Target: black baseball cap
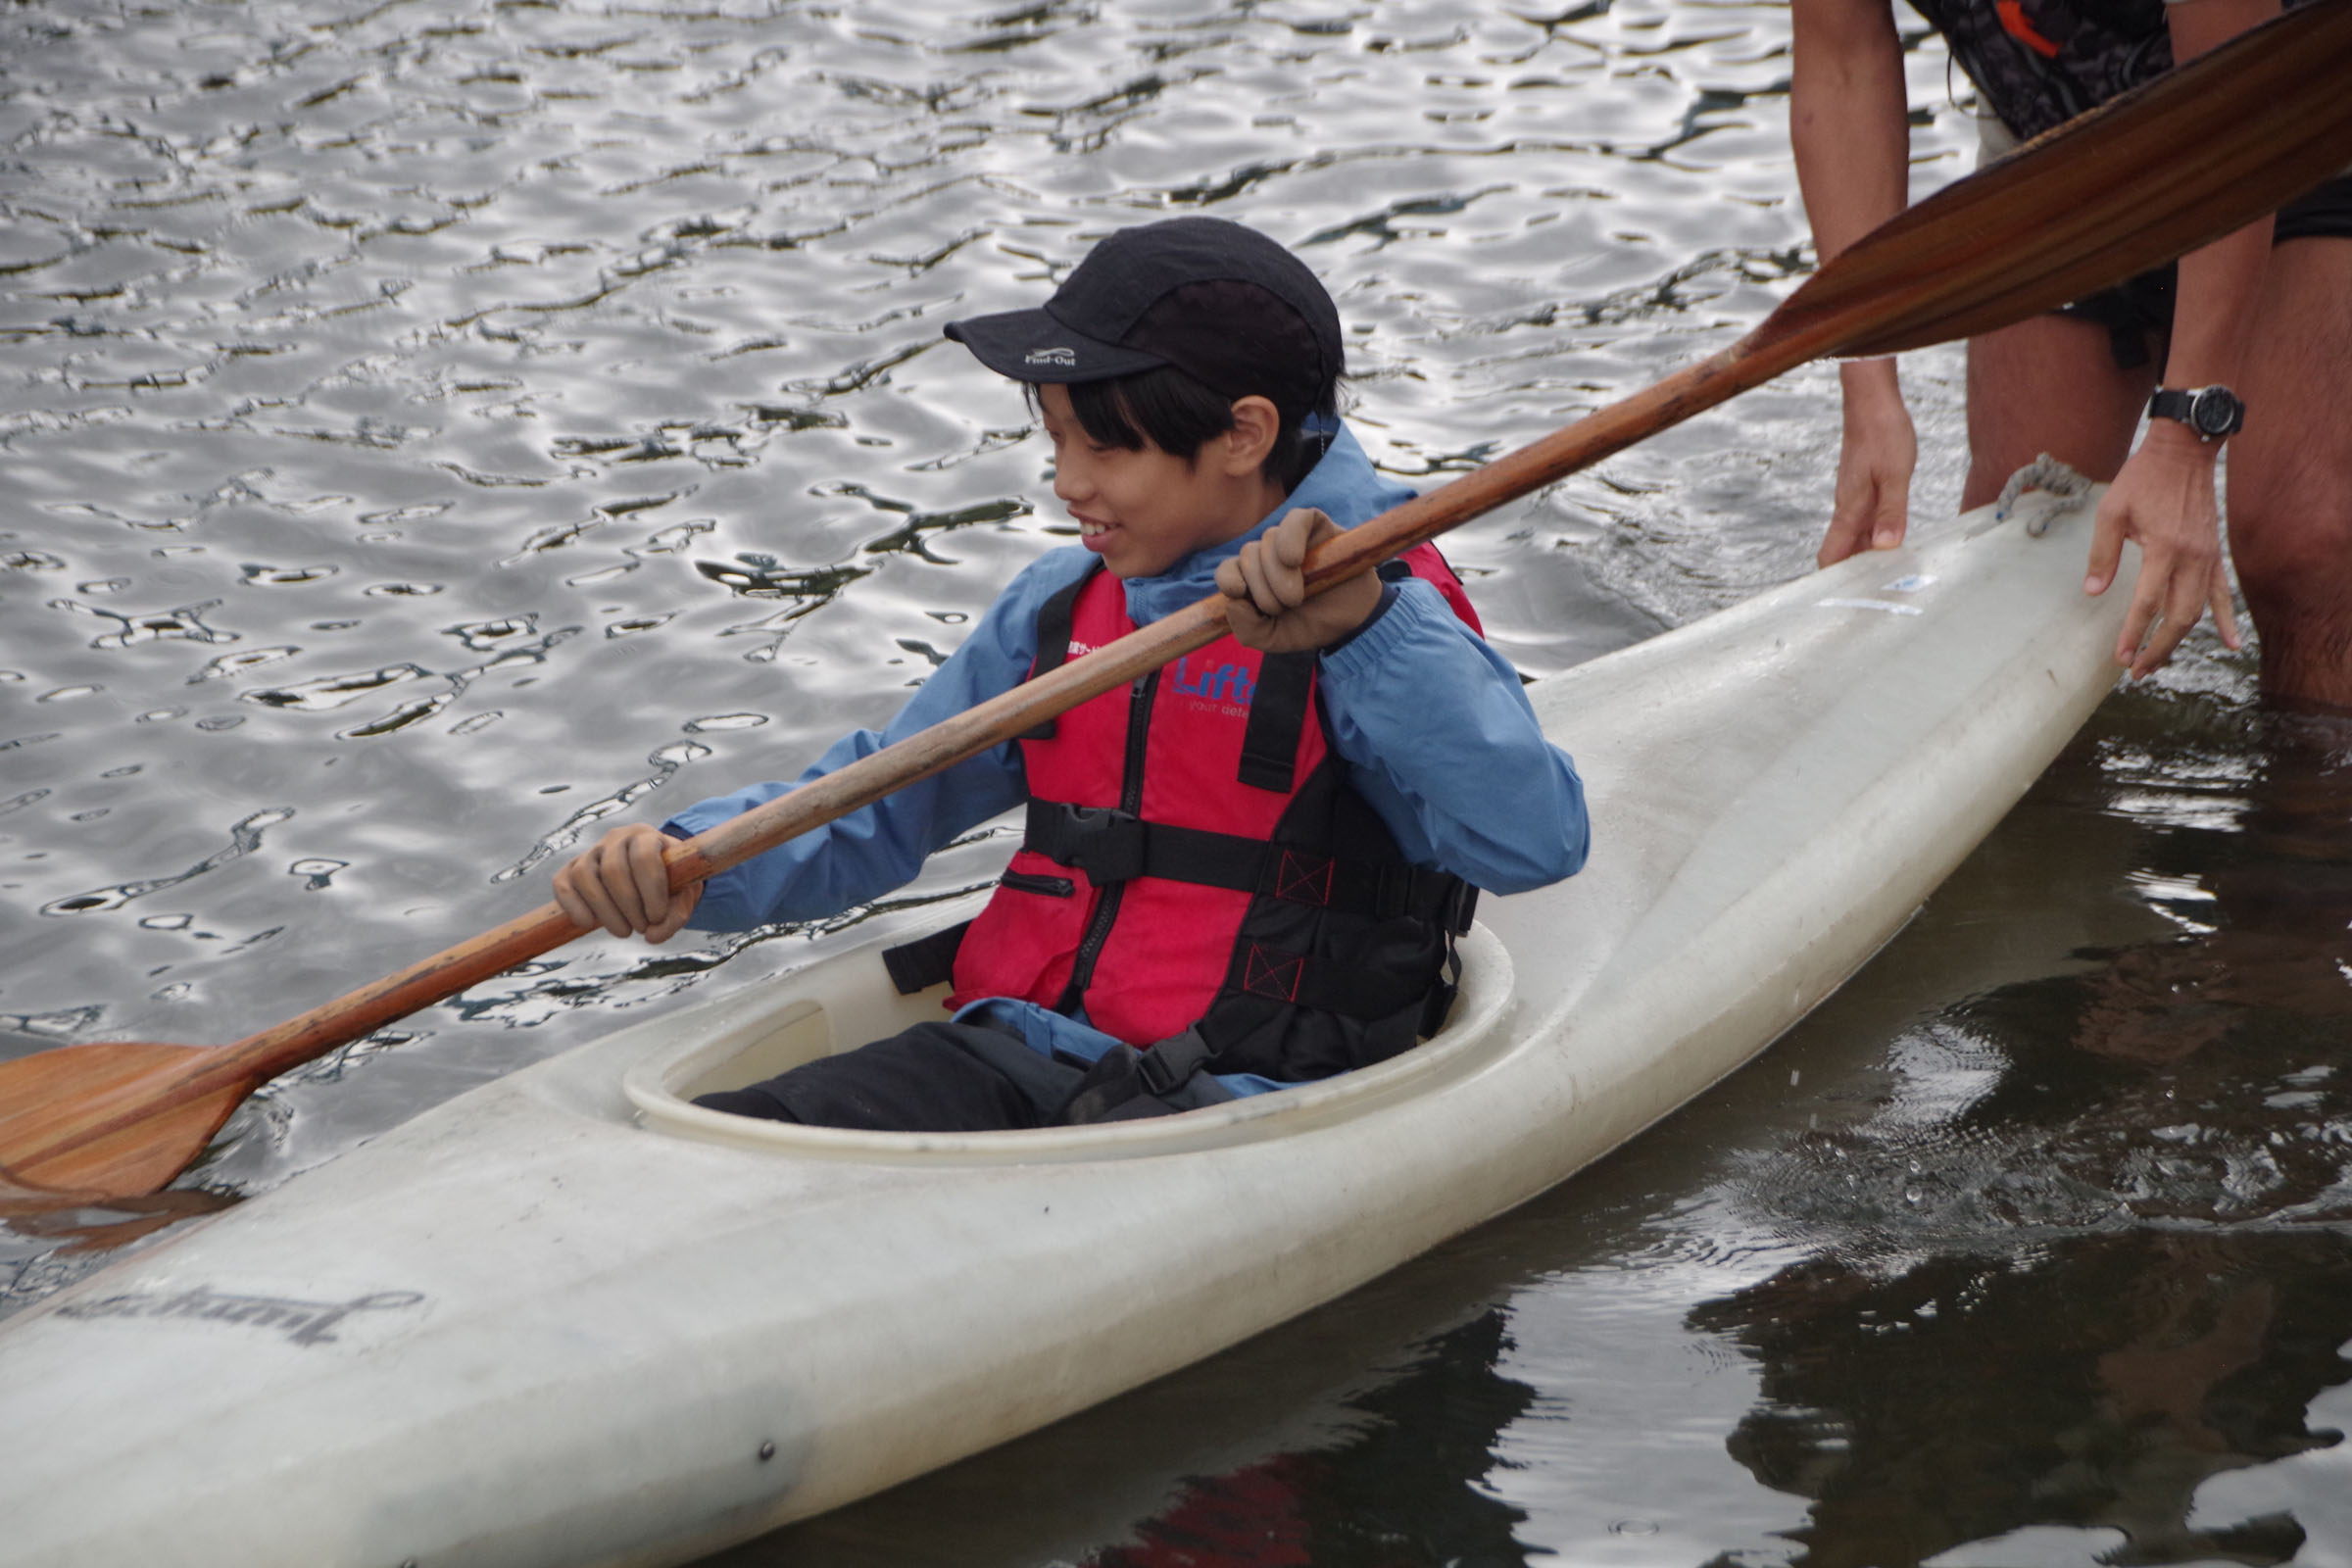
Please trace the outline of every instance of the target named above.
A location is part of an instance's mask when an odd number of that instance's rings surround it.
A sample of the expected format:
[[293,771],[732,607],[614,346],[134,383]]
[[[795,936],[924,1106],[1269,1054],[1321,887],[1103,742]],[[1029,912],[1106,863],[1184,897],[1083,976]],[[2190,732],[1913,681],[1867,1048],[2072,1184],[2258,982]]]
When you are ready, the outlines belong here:
[[952,321],[943,329],[991,368],[1022,382],[1075,383],[1122,376],[1173,365],[1227,398],[1265,395],[1287,416],[1301,416],[1325,405],[1345,364],[1337,308],[1313,271],[1277,242],[1237,222],[1192,216],[1120,230],[1097,244],[1042,307]]

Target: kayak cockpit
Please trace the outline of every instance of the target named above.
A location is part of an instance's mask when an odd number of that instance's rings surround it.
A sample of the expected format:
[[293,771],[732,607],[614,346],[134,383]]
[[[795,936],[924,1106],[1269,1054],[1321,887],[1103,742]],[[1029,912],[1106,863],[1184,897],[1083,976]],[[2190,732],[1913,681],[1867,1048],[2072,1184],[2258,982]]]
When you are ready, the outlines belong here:
[[1369,1068],[1291,1089],[1152,1119],[1026,1131],[942,1134],[887,1133],[777,1123],[716,1111],[690,1103],[696,1096],[747,1086],[800,1064],[941,1017],[945,986],[903,997],[890,985],[876,945],[844,953],[748,994],[663,1021],[677,1032],[625,1072],[621,1085],[647,1129],[675,1136],[797,1155],[873,1162],[1007,1163],[1134,1157],[1212,1148],[1298,1132],[1358,1115],[1482,1066],[1508,1044],[1502,1023],[1513,995],[1512,959],[1500,940],[1481,924],[1460,940],[1461,988],[1445,1029],[1412,1050]]

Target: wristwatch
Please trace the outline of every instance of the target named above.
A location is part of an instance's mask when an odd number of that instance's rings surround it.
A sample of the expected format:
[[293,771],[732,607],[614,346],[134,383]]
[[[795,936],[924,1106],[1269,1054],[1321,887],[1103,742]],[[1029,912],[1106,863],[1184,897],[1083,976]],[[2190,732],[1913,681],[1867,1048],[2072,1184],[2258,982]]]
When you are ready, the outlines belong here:
[[2193,389],[2157,389],[2150,397],[2147,410],[2150,416],[2175,419],[2188,426],[2205,443],[2224,439],[2242,428],[2245,404],[2227,386],[2215,384]]

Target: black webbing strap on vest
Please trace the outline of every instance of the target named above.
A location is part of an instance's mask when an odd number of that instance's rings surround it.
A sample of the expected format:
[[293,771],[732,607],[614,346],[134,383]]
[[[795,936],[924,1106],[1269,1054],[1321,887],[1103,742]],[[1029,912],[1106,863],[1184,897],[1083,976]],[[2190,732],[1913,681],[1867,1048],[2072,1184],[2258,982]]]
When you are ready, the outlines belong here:
[[1317,660],[1315,651],[1264,656],[1250,698],[1238,772],[1240,783],[1285,795],[1293,791],[1298,745],[1307,718]]
[[[1240,783],[1288,795],[1294,786],[1297,752],[1312,702],[1312,684],[1320,656],[1314,650],[1264,656],[1252,693],[1238,773]],[[1379,577],[1391,584],[1415,575],[1406,563],[1393,559],[1376,568]]]
[[895,988],[901,995],[913,995],[951,978],[956,953],[972,921],[968,920],[914,941],[884,950],[882,958]]
[[1215,1054],[1197,1026],[1143,1050],[1122,1044],[1113,1046],[1095,1061],[1055,1119],[1058,1125],[1081,1125],[1165,1114],[1229,1102],[1238,1097],[1206,1069]]
[[1025,847],[1081,871],[1097,886],[1107,886],[1145,876],[1223,888],[1381,918],[1409,914],[1438,923],[1457,935],[1468,929],[1478,890],[1455,876],[1406,863],[1336,859],[1247,837],[1150,822],[1122,810],[1031,800],[1027,808]]
[[[1076,602],[1101,565],[1099,562],[1084,574],[1050,597],[1040,609],[1037,623],[1037,652],[1028,679],[1035,680],[1068,662]],[[1055,721],[1049,719],[1016,737],[1025,740],[1050,740],[1055,732]]]
[[1144,1084],[1154,1096],[1166,1096],[1183,1087],[1208,1064],[1215,1053],[1196,1026],[1157,1043],[1138,1056],[1137,1073]]
[[[1288,795],[1294,787],[1298,745],[1309,712],[1318,655],[1311,651],[1264,656],[1251,695],[1237,776],[1243,784]],[[1099,562],[1076,580],[1052,595],[1040,609],[1037,620],[1037,652],[1027,679],[1034,680],[1068,662],[1076,603],[1102,566]],[[1023,740],[1051,740],[1055,733],[1055,722],[1050,719],[1018,736]],[[1379,568],[1385,577],[1394,566],[1410,576],[1410,570],[1392,561]]]
[[[1286,795],[1294,788],[1298,746],[1311,708],[1312,685],[1319,659],[1317,651],[1265,655],[1250,700],[1238,774],[1241,783]],[[1408,564],[1393,559],[1376,568],[1381,579],[1393,583],[1415,575]]]

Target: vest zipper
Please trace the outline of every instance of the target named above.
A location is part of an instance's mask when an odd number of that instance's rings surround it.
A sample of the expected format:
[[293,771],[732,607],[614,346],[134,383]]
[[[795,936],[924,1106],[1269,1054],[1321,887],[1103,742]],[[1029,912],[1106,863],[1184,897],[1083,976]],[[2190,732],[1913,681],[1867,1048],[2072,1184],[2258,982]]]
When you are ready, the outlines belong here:
[[[1132,684],[1123,768],[1121,809],[1132,815],[1140,814],[1144,789],[1145,759],[1150,721],[1159,671],[1155,670]],[[1071,978],[1054,1010],[1068,1014],[1079,1004],[1117,916],[1127,883],[1119,882],[1099,890],[1101,896],[1075,956]]]

